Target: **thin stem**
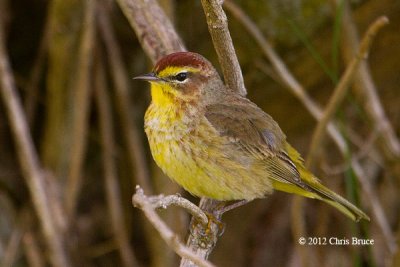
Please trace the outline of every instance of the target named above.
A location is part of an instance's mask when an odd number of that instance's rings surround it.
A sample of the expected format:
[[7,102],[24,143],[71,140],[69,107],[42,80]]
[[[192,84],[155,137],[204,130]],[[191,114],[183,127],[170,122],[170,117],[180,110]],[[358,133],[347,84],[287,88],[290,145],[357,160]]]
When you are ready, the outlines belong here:
[[94,33],[95,29],[94,24],[95,6],[95,1],[89,0],[85,2],[85,11],[83,23],[82,36],[79,50],[77,78],[76,84],[73,88],[74,98],[74,109],[72,113],[73,118],[72,131],[72,140],[70,164],[66,189],[66,209],[71,218],[73,218],[81,185],[82,171],[86,149],[89,111],[90,105],[90,94],[91,90],[90,77],[90,72],[92,67],[94,40],[95,36]]

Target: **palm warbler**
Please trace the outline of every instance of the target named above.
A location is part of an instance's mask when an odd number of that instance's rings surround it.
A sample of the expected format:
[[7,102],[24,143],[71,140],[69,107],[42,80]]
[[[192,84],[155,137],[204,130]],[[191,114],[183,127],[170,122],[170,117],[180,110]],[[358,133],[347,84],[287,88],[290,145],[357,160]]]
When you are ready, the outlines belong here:
[[262,198],[271,193],[273,189],[321,200],[333,206],[354,220],[369,219],[366,214],[342,197],[322,185],[318,179],[306,169],[299,153],[287,142],[284,134],[276,122],[251,101],[226,87],[211,63],[199,54],[188,52],[178,52],[166,56],[158,61],[151,73],[136,77],[138,79],[150,81],[152,101],[145,115],[145,128],[154,160],[165,173],[193,195],[220,200],[251,200],[257,198]]

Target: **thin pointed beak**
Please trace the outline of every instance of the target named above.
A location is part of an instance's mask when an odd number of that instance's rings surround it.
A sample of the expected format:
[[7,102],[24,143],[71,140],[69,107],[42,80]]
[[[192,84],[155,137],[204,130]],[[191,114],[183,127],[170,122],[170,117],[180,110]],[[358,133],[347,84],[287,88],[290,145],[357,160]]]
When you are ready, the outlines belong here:
[[161,79],[159,78],[152,72],[151,73],[145,74],[138,76],[137,76],[132,79],[138,80],[142,80],[151,82],[152,81],[158,81]]

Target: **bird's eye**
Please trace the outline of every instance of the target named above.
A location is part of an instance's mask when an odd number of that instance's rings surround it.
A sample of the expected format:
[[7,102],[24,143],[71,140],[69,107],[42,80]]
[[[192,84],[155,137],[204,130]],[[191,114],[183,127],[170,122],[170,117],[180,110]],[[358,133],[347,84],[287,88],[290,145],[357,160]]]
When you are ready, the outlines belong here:
[[176,78],[174,79],[180,82],[182,82],[186,80],[188,75],[188,73],[186,72],[180,72],[182,73],[178,73],[174,78]]

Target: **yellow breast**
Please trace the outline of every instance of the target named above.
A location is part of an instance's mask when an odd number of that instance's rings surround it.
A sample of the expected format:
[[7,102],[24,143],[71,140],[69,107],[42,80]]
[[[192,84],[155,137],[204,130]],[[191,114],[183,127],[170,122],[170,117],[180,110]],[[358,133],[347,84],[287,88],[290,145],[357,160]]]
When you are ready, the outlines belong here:
[[146,113],[145,120],[145,129],[153,157],[158,166],[172,179],[193,195],[221,200],[246,199],[251,199],[264,196],[271,188],[267,179],[256,180],[254,176],[261,177],[261,173],[256,172],[262,168],[254,168],[258,163],[249,158],[239,159],[240,154],[236,153],[237,148],[231,141],[219,135],[200,112],[195,111],[189,112],[183,112],[167,105],[161,106],[152,103]]

